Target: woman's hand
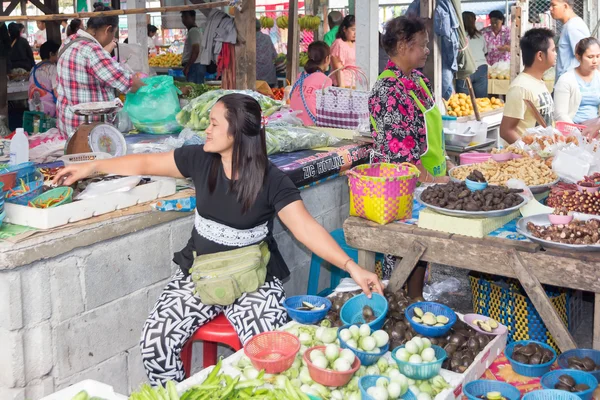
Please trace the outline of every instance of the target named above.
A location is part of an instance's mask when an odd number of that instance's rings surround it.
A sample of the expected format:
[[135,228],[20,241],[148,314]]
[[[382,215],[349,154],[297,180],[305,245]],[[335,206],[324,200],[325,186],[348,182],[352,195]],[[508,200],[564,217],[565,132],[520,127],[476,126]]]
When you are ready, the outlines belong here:
[[108,53],[112,53],[117,46],[117,43],[115,41],[111,41],[111,42],[104,47],[104,48]]
[[583,130],[582,135],[588,138],[589,139],[594,139],[599,136],[600,124],[595,124],[587,127]]
[[52,184],[55,185],[68,186],[78,181],[86,178],[94,174],[96,171],[94,162],[87,162],[85,163],[73,164],[60,169],[52,181]]
[[383,296],[383,286],[381,282],[376,274],[365,269],[361,267],[353,261],[349,261],[346,266],[348,272],[351,276],[354,281],[359,285],[367,297],[371,299],[371,293],[375,292]]

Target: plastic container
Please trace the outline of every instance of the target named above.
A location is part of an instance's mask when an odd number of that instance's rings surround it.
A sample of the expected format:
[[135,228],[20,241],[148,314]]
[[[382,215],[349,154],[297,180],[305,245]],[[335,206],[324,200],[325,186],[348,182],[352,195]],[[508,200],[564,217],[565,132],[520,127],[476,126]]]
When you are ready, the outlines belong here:
[[365,323],[362,312],[364,306],[370,306],[374,313],[376,319],[368,323],[372,330],[378,330],[382,328],[388,311],[388,302],[384,297],[374,292],[370,300],[364,293],[353,297],[346,302],[342,307],[340,311],[340,318],[344,325],[362,324]]
[[16,172],[8,172],[10,173],[1,174],[0,177],[0,181],[3,185],[3,189],[1,189],[6,191],[11,189],[15,186],[16,182]]
[[490,159],[492,154],[486,153],[468,152],[470,153],[464,153],[460,154],[459,158],[460,162],[460,165],[466,165],[478,163],[482,163]]
[[578,400],[580,399],[576,394],[560,390],[556,390],[539,390],[533,391],[528,393],[523,396],[522,400]]
[[550,222],[554,225],[559,225],[566,224],[570,223],[573,219],[573,215],[562,215],[548,214],[548,218]]
[[589,187],[585,186],[577,185],[578,191],[581,192],[585,192],[594,193],[599,191],[600,190],[600,186]]
[[319,368],[312,363],[310,359],[310,353],[315,350],[325,351],[326,346],[316,346],[308,349],[304,354],[303,359],[307,366],[310,375],[314,382],[330,387],[336,387],[345,386],[352,378],[354,374],[361,366],[360,360],[356,357],[349,371],[341,372]]
[[446,351],[442,348],[436,345],[431,346],[435,352],[436,361],[426,363],[416,364],[411,363],[400,360],[396,357],[396,352],[400,349],[405,347],[405,344],[392,350],[391,356],[398,366],[400,372],[410,379],[419,380],[426,380],[438,375],[444,361],[447,357]]
[[491,157],[494,161],[499,162],[505,162],[511,160],[513,157],[512,153],[508,152],[509,153],[505,153],[491,154]]
[[257,335],[248,341],[244,347],[244,352],[257,370],[264,369],[267,374],[278,374],[290,368],[301,346],[299,339],[291,333],[278,331],[266,332]]
[[35,208],[42,208],[35,205],[41,203],[45,203],[51,199],[63,197],[61,201],[51,205],[49,208],[57,207],[61,205],[71,203],[72,199],[73,189],[69,187],[57,187],[59,188],[52,189],[34,198],[31,202]]
[[577,395],[581,400],[591,400],[594,392],[598,385],[598,380],[591,373],[587,372],[570,369],[565,370],[557,370],[551,371],[542,376],[540,383],[544,389],[554,389],[556,384],[559,382],[559,376],[564,375],[569,375],[574,379],[576,384],[585,384],[590,387],[588,390],[579,392],[570,392]]
[[25,133],[23,128],[17,128],[14,136],[12,137],[10,145],[10,160],[9,165],[15,166],[19,164],[29,162],[29,143],[27,135]]
[[[43,191],[43,176],[40,172],[36,172],[32,174],[27,178],[22,180],[29,186],[30,190],[27,192],[18,196],[10,197],[7,196],[9,192],[5,192],[5,202],[12,203],[26,206],[28,202],[40,195]],[[20,182],[18,182],[13,189],[14,191],[20,187]]]
[[473,192],[478,191],[484,190],[488,185],[488,182],[478,182],[467,179],[466,178],[465,183],[468,189]]
[[340,336],[340,332],[344,329],[349,328],[350,325],[346,325],[339,328],[337,336],[339,340],[341,349],[349,349],[360,359],[361,365],[365,366],[369,366],[375,364],[379,359],[381,357],[386,354],[389,349],[389,341],[385,346],[381,348],[379,353],[370,353],[357,349],[353,348],[346,343]]
[[4,220],[6,216],[6,212],[5,211],[1,211],[3,212],[0,212],[0,227],[2,226],[3,220]]
[[[572,357],[583,358],[588,357],[594,361],[596,365],[600,365],[600,350],[588,349],[573,349],[565,352],[561,354],[558,358],[557,363],[561,369],[570,369],[568,363],[568,359]],[[600,370],[588,372],[596,377],[600,382]]]
[[[410,323],[415,332],[424,336],[431,337],[439,337],[445,335],[452,327],[456,323],[457,319],[456,313],[453,310],[446,306],[435,302],[419,302],[413,304],[406,308],[405,313],[405,317]],[[411,319],[415,316],[414,311],[416,307],[420,308],[424,313],[431,312],[437,316],[443,315],[449,319],[448,323],[443,326],[438,327],[434,326],[429,326],[415,322]]]
[[[373,400],[373,397],[367,394],[367,390],[371,387],[375,386],[378,379],[383,378],[389,381],[391,380],[387,377],[379,375],[371,375],[367,376],[360,377],[358,385],[361,393],[362,400]],[[401,396],[401,400],[417,400],[416,396],[409,390],[405,394]]]
[[[514,371],[518,374],[529,377],[540,377],[548,372],[556,359],[556,352],[552,347],[544,343],[538,342],[536,341],[525,340],[514,342],[508,345],[505,350],[505,355],[509,361]],[[520,344],[524,346],[530,343],[534,343],[539,345],[546,349],[553,351],[554,356],[550,361],[544,364],[534,365],[530,365],[518,362],[512,359],[512,354],[516,345]]]
[[478,396],[485,395],[490,392],[499,392],[507,400],[519,400],[521,396],[519,389],[507,383],[494,380],[476,380],[471,382],[470,382],[464,386],[463,391],[464,395],[466,395],[468,399],[475,400],[481,400]]
[[578,124],[574,124],[562,121],[558,121],[560,122],[556,122],[555,128],[565,136],[567,136],[575,134],[581,134],[586,127],[585,125]]
[[[298,296],[294,296],[286,299],[283,304],[287,311],[289,316],[295,321],[302,324],[315,324],[325,318],[332,305],[330,300],[324,297],[307,295],[302,295]],[[325,305],[324,309],[315,311],[309,311],[297,310],[297,308],[302,306],[304,301],[316,306]]]

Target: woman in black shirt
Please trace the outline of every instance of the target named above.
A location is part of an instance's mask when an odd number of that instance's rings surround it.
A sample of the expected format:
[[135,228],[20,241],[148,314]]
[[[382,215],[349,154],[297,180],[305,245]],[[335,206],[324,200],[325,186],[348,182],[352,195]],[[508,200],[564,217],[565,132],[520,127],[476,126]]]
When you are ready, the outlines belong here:
[[[272,237],[273,220],[276,214],[302,244],[328,262],[348,272],[368,296],[372,290],[382,294],[382,286],[375,274],[365,270],[355,263],[305,209],[298,190],[287,176],[267,160],[265,131],[261,124],[261,111],[258,102],[249,96],[237,94],[223,96],[211,111],[205,146],[187,146],[169,153],[146,155],[131,155],[119,158],[66,166],[54,180],[69,185],[96,172],[126,175],[155,175],[192,178],[196,189],[195,225],[188,245],[173,258],[181,268],[164,290],[144,326],[141,343],[143,362],[150,380],[156,384],[170,379],[181,381],[185,376],[179,354],[184,344],[197,328],[223,312],[237,331],[242,343],[246,343],[254,335],[277,328],[287,322],[287,314],[282,304],[285,298],[282,280],[289,276],[289,271]],[[204,305],[194,293],[194,285],[188,273],[196,255],[210,254],[252,245],[263,241],[268,243],[271,254],[265,283],[254,293],[245,293],[230,306]]]
[[8,27],[11,43],[11,47],[9,55],[11,66],[12,69],[21,68],[30,71],[35,64],[33,53],[31,47],[26,39],[20,36],[23,28],[23,24],[11,23]]

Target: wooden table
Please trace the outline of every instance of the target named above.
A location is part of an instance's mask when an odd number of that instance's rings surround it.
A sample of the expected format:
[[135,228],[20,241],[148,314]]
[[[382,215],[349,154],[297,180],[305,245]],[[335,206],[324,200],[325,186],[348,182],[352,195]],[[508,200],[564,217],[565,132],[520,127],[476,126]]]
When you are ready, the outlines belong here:
[[475,238],[423,229],[416,226],[399,223],[392,223],[384,226],[356,217],[351,217],[344,222],[345,241],[351,246],[358,249],[359,264],[374,272],[375,253],[391,254],[402,258],[393,271],[390,283],[392,290],[400,289],[419,260],[485,273],[499,275],[518,279],[562,352],[576,347],[575,342],[552,305],[541,285],[546,284],[595,293],[593,337],[593,347],[600,350],[600,253],[576,253],[554,249],[542,250],[538,244],[493,237]]

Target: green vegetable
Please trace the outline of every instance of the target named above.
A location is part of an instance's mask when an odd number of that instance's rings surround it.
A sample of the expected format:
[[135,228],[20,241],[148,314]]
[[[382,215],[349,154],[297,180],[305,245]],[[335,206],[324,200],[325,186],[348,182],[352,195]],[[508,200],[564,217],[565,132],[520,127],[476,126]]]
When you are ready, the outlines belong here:
[[72,398],[72,400],[88,400],[89,398],[89,396],[85,390],[81,391],[77,394],[77,395]]

